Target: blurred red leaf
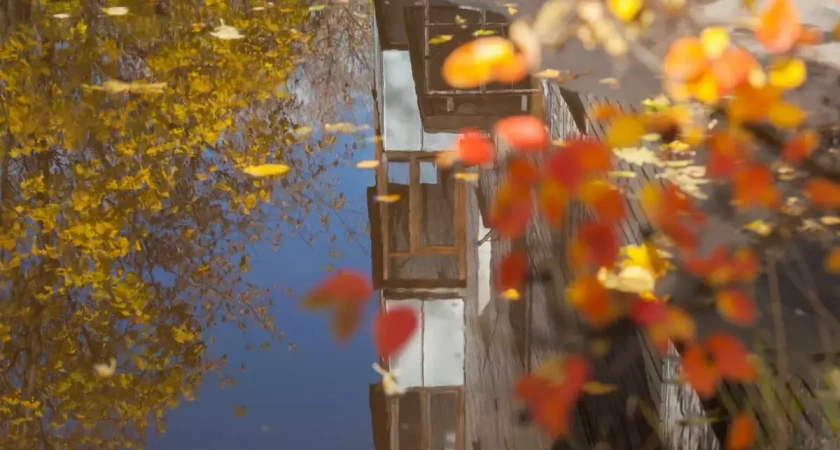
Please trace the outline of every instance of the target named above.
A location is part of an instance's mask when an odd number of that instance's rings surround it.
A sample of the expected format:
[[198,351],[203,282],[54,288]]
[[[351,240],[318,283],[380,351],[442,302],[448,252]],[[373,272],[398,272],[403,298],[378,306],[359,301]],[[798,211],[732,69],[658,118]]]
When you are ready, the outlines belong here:
[[690,255],[685,258],[685,269],[692,274],[703,277],[712,286],[720,286],[736,282],[747,283],[753,281],[758,274],[759,267],[757,258],[752,250],[748,248],[741,248],[732,253],[724,246],[716,246],[707,257],[700,257],[696,255]]
[[715,297],[717,309],[721,316],[733,324],[746,327],[755,325],[757,318],[757,312],[756,305],[752,297],[740,290],[734,289],[726,289],[718,292]]
[[782,156],[785,161],[792,163],[797,163],[804,160],[817,148],[819,141],[819,135],[813,130],[805,130],[793,136],[785,145]]
[[499,265],[497,277],[498,283],[498,291],[503,292],[511,289],[520,291],[527,276],[528,270],[528,256],[524,251],[518,250],[514,250],[504,258]]
[[597,278],[591,276],[577,278],[568,288],[567,299],[572,306],[577,310],[585,322],[595,328],[603,328],[613,323],[619,316],[621,312],[615,302],[613,302],[608,291],[603,286]]
[[616,234],[612,227],[603,222],[588,222],[581,225],[578,232],[579,241],[583,244],[585,251],[584,257],[586,262],[594,262],[598,268],[603,267],[612,267],[620,250],[620,245]]
[[750,382],[754,381],[757,373],[754,363],[750,358],[746,348],[742,342],[733,336],[722,333],[716,333],[709,336],[704,343],[706,347],[719,368],[721,376],[732,381],[746,382]]
[[568,149],[561,149],[550,156],[546,164],[547,175],[561,186],[568,190],[572,193],[576,193],[585,176],[582,166],[576,154]]
[[555,181],[551,179],[546,179],[541,183],[539,191],[539,204],[542,211],[543,215],[548,223],[553,226],[560,226],[564,218],[569,199],[567,191]]
[[668,306],[667,309],[666,318],[660,322],[653,322],[646,327],[647,336],[657,349],[662,353],[666,353],[670,346],[670,342],[690,342],[695,338],[696,330],[696,326],[691,316],[684,310],[678,307]]
[[301,306],[307,309],[321,309],[326,308],[338,303],[351,303],[353,304],[362,303],[372,294],[373,290],[369,277],[359,273],[345,270],[336,273],[320,283],[317,287],[311,290],[303,299]]
[[491,140],[480,130],[472,128],[465,128],[462,132],[455,144],[457,153],[461,161],[468,166],[485,164],[493,161],[495,157],[495,149]]
[[700,346],[696,345],[690,347],[683,352],[681,359],[681,367],[685,378],[701,398],[706,398],[710,397],[715,393],[720,377],[719,369],[710,358],[706,350]]
[[709,149],[709,155],[707,163],[707,176],[714,178],[730,178],[735,174],[739,166],[747,156],[746,150],[749,143],[729,130],[715,133],[707,140],[707,145]]
[[757,164],[750,164],[739,168],[736,173],[733,180],[733,199],[736,206],[740,208],[754,207],[760,207],[771,208],[776,206],[780,203],[781,199],[779,192],[775,188],[773,175],[767,167]]
[[503,184],[497,189],[495,201],[490,214],[490,221],[494,229],[499,233],[500,237],[507,238],[515,238],[523,235],[531,218],[532,210],[532,201],[530,195],[530,191],[522,193],[522,189],[515,189],[512,183],[508,182]]
[[748,81],[750,72],[761,68],[759,63],[749,51],[739,47],[728,47],[720,57],[713,62],[711,68],[722,94],[728,94],[735,88]]
[[601,220],[607,222],[616,222],[622,220],[625,215],[625,200],[623,195],[614,187],[608,183],[600,180],[592,180],[585,183],[580,190],[579,195],[580,200],[593,209],[598,215]]
[[572,408],[581,395],[581,391],[590,375],[589,362],[581,355],[571,354],[562,359],[554,358],[547,361],[535,372],[524,376],[517,380],[515,388],[515,396],[525,402],[535,423],[551,436],[555,438],[563,437],[568,431]]
[[332,329],[334,337],[340,342],[346,342],[353,336],[360,326],[363,318],[363,314],[364,310],[363,303],[344,302],[333,305],[332,318]]
[[804,187],[804,191],[806,196],[815,206],[828,209],[836,208],[840,208],[840,186],[830,180],[822,178],[815,178],[807,181]]
[[630,315],[631,320],[641,327],[647,327],[656,324],[661,324],[668,318],[668,309],[666,303],[659,301],[649,301],[638,297],[631,306]]
[[380,313],[377,317],[374,326],[374,341],[379,350],[380,356],[387,357],[400,350],[416,331],[418,324],[418,319],[417,312],[413,309],[409,307],[396,307]]
[[687,81],[697,79],[707,69],[709,62],[705,55],[702,43],[698,38],[692,37],[685,37],[677,40],[672,43],[663,61],[663,65],[662,69],[666,77],[679,81]]
[[591,176],[606,172],[612,169],[612,153],[610,149],[600,141],[591,137],[585,136],[571,138],[566,142],[565,149],[577,161],[578,165],[585,175]]
[[759,14],[757,18],[757,23],[754,29],[754,35],[757,41],[763,45],[769,51],[775,53],[784,53],[790,51],[797,42],[802,32],[802,27],[798,10],[792,0],[771,0]]
[[728,428],[725,445],[725,450],[747,450],[753,447],[756,437],[756,425],[754,419],[745,413],[741,413],[734,417],[731,421]]
[[508,181],[513,191],[524,195],[528,195],[528,193],[539,179],[540,175],[536,168],[525,158],[517,157],[511,157],[507,163],[507,167]]
[[549,140],[548,132],[543,121],[535,116],[529,115],[519,115],[504,118],[496,122],[494,126],[494,132],[509,145],[512,149],[522,151],[535,151],[545,149],[548,144]]

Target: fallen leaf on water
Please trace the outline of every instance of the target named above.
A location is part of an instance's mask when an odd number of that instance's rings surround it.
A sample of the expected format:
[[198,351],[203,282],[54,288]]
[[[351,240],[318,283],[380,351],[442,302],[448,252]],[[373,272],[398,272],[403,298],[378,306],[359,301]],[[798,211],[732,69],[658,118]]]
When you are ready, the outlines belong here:
[[238,417],[242,417],[246,416],[246,407],[242,405],[235,405],[233,409],[233,412],[234,416]]
[[314,5],[309,7],[308,10],[308,11],[313,12],[320,11],[326,8],[327,5],[322,5]]
[[116,371],[116,359],[111,357],[108,364],[102,363],[98,363],[93,365],[94,372],[98,377],[103,378],[107,378],[114,375]]
[[388,357],[400,350],[408,341],[416,331],[418,324],[418,319],[417,312],[413,309],[409,307],[395,307],[379,313],[375,320],[374,327],[374,341],[381,357]]
[[752,447],[756,437],[756,427],[753,418],[744,413],[740,413],[730,422],[726,437],[726,443],[725,450],[747,450]]
[[245,36],[241,34],[237,28],[231,26],[225,25],[223,21],[222,21],[220,26],[216,27],[210,34],[214,37],[224,40],[235,40],[244,38]]
[[617,386],[613,384],[608,384],[597,381],[591,381],[584,383],[581,391],[589,395],[602,395],[614,392],[618,390]]
[[357,272],[344,270],[338,272],[321,282],[314,288],[308,292],[301,302],[301,306],[305,309],[314,310],[330,310],[332,314],[332,326],[333,334],[339,342],[346,342],[359,327],[364,316],[364,304],[374,290],[368,277]]
[[304,136],[311,134],[313,130],[311,127],[307,126],[300,126],[302,127],[295,128],[293,131],[294,133],[299,135]]
[[429,44],[434,45],[441,44],[447,42],[449,42],[453,37],[453,35],[439,35],[428,40]]
[[614,87],[618,87],[619,83],[619,79],[612,77],[607,77],[599,80],[599,83],[607,85]]
[[262,164],[264,165],[250,166],[243,168],[243,172],[254,177],[264,177],[282,175],[286,173],[290,170],[289,166],[282,164]]
[[380,165],[380,161],[376,160],[364,160],[366,161],[361,161],[356,164],[356,167],[360,169],[370,169],[378,167]]
[[55,14],[51,17],[58,19],[66,19],[71,17],[70,14],[64,13],[59,13]]
[[128,14],[129,11],[127,7],[116,6],[114,7],[110,7],[102,8],[103,13],[110,16],[122,16]]
[[397,194],[391,194],[387,195],[378,195],[374,197],[375,202],[386,203],[394,203],[400,200],[400,196]]
[[149,94],[158,94],[163,93],[168,83],[164,82],[155,83],[139,82],[136,81],[128,83],[117,80],[107,80],[100,86],[83,85],[84,88],[97,91],[104,91],[110,93],[126,93]]

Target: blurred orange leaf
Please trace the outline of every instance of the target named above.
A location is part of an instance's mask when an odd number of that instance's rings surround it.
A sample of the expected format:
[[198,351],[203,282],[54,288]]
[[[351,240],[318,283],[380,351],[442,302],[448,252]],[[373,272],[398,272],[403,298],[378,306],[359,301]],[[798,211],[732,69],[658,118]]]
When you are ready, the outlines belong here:
[[463,130],[455,145],[455,149],[461,161],[468,166],[484,164],[494,161],[495,151],[493,143],[484,133],[477,129],[472,128],[468,128]]
[[840,247],[834,247],[830,252],[826,258],[824,262],[824,267],[827,272],[834,273],[840,273]]
[[363,303],[374,292],[368,276],[352,271],[339,271],[319,284],[316,288],[312,289],[303,299],[301,306],[307,309],[322,309],[327,308],[336,304],[347,303],[354,304]]
[[611,301],[610,294],[597,278],[593,276],[577,278],[570,286],[567,293],[567,299],[572,306],[578,311],[584,321],[595,328],[602,328],[611,324],[617,319],[620,314],[616,304]]
[[738,208],[746,208],[755,206],[760,207],[771,208],[776,206],[780,203],[781,198],[774,184],[773,175],[767,167],[757,164],[750,164],[739,168],[734,177],[733,182],[733,201]]
[[546,163],[546,171],[548,176],[562,187],[575,194],[584,179],[585,174],[576,154],[567,148],[565,148],[552,154]]
[[521,189],[517,189],[509,182],[505,182],[497,189],[495,201],[491,210],[490,217],[490,221],[494,229],[499,233],[500,237],[507,238],[515,238],[520,236],[524,233],[531,218],[532,209],[530,191],[523,193]]
[[707,398],[713,395],[721,378],[742,382],[754,381],[756,374],[756,369],[743,344],[737,339],[730,335],[722,333],[716,333],[709,336],[702,344],[693,346],[684,351],[681,358],[684,376],[701,398]]
[[566,143],[565,150],[570,153],[584,172],[590,175],[599,174],[611,170],[612,166],[611,152],[608,147],[598,140],[588,137],[576,137],[569,139]]
[[528,270],[528,255],[523,251],[519,250],[515,250],[505,256],[499,265],[497,278],[499,291],[502,292],[512,289],[518,291],[522,289]]
[[802,161],[808,157],[817,147],[819,143],[819,135],[813,130],[804,130],[793,136],[784,146],[782,156],[785,161],[792,163],[797,163]]
[[550,179],[547,179],[541,183],[539,193],[539,202],[543,215],[548,223],[553,226],[558,226],[562,224],[564,218],[569,199],[567,191],[555,181]]
[[761,67],[753,55],[743,48],[737,47],[730,47],[725,50],[721,56],[712,63],[712,70],[722,95],[727,94],[737,87],[749,80],[750,74],[755,71],[760,71]]
[[395,307],[379,313],[375,320],[374,329],[374,340],[381,357],[386,357],[390,356],[402,348],[415,332],[418,326],[418,316],[416,311],[409,307]]
[[707,162],[707,176],[714,178],[730,178],[735,174],[739,166],[746,157],[749,142],[745,139],[729,129],[715,133],[708,139],[707,144],[709,151],[709,156]]
[[702,399],[710,397],[715,393],[720,377],[719,370],[708,355],[705,349],[699,345],[694,345],[685,350],[681,356],[681,364],[682,372],[686,380]]
[[543,120],[531,115],[519,115],[504,118],[496,122],[494,126],[494,132],[510,146],[513,150],[528,151],[542,150],[548,145],[549,139],[548,133]]
[[740,413],[731,420],[727,433],[725,446],[725,450],[748,450],[752,447],[756,438],[756,428],[754,419],[745,413]]
[[595,179],[585,183],[582,187],[579,193],[580,200],[593,209],[598,215],[600,219],[606,222],[618,221],[623,219],[625,214],[625,200],[623,195],[615,188],[610,184],[604,181]]
[[802,31],[802,25],[800,21],[800,16],[795,4],[792,0],[771,0],[758,15],[754,33],[756,40],[772,53],[784,53],[790,51],[796,43]]
[[604,222],[597,223],[593,222],[589,222],[581,225],[578,232],[578,238],[585,248],[586,262],[593,262],[599,267],[609,267],[613,266],[619,253],[620,247],[616,233],[611,226]]
[[772,124],[780,128],[786,129],[797,128],[806,119],[806,113],[796,105],[788,102],[778,101],[773,103],[767,113],[768,119]]
[[515,46],[512,42],[504,38],[496,36],[489,36],[476,39],[461,45],[448,55],[441,68],[441,74],[445,82],[455,89],[472,89],[493,81],[496,74],[500,67],[517,63],[516,58]]
[[830,180],[823,178],[815,178],[807,181],[804,187],[804,192],[806,196],[815,206],[828,209],[840,208],[840,186]]
[[568,431],[572,408],[579,398],[590,373],[589,364],[582,355],[571,354],[563,358],[556,358],[548,360],[535,372],[524,376],[517,380],[515,388],[515,396],[525,402],[535,423],[551,436],[557,438],[564,436]]
[[690,37],[685,37],[677,40],[672,43],[667,53],[663,62],[663,71],[666,77],[670,78],[677,81],[686,81],[698,78],[707,68],[709,63],[706,57],[702,43],[699,39]]
[[755,325],[757,318],[757,311],[755,303],[752,297],[740,290],[734,289],[727,289],[717,293],[715,298],[718,312],[727,320],[733,324],[746,327]]
[[612,120],[606,138],[607,146],[615,148],[631,147],[637,145],[642,137],[646,132],[645,124],[638,116],[623,115]]

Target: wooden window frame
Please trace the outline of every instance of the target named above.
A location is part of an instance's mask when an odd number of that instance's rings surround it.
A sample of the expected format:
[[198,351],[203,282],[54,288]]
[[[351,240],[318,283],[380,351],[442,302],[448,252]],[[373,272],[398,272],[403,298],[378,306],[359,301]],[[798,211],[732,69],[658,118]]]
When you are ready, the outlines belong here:
[[[443,386],[445,387],[424,387],[407,389],[407,393],[414,392],[418,393],[420,397],[421,437],[420,450],[427,450],[431,449],[431,435],[432,437],[430,410],[430,396],[437,394],[457,394],[456,429],[455,450],[464,450],[465,446],[465,392],[463,386],[455,387]],[[388,406],[389,412],[391,449],[400,449],[399,443],[400,431],[399,397],[389,398]]]
[[[390,224],[387,219],[389,204],[380,201],[380,220],[382,247],[382,280],[385,285],[391,287],[422,287],[425,281],[431,281],[430,287],[466,287],[466,189],[463,183],[454,182],[454,244],[450,246],[442,245],[421,247],[420,242],[420,226],[422,202],[421,192],[420,163],[425,162],[435,163],[436,152],[418,151],[387,151],[380,157],[386,162],[377,169],[377,196],[388,196],[388,162],[409,163],[409,251],[391,251],[390,246]],[[453,255],[457,256],[458,279],[451,280],[441,280],[435,285],[435,280],[406,280],[390,278],[390,262],[393,257],[444,255]]]

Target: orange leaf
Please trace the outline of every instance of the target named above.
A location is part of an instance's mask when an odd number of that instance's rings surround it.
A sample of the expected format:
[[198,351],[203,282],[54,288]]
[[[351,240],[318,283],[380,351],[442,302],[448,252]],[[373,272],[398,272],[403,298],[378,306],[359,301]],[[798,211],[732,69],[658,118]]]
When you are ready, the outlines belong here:
[[746,327],[755,325],[757,318],[757,312],[754,300],[748,295],[742,291],[734,289],[720,291],[716,295],[716,304],[719,314],[733,324]]
[[609,325],[614,322],[618,315],[618,312],[610,300],[609,293],[594,276],[577,278],[568,288],[567,299],[570,303],[578,311],[585,322],[594,327],[598,328],[602,328]]
[[815,206],[823,208],[840,208],[840,186],[827,179],[821,178],[807,180],[804,189],[805,194]]
[[512,148],[516,150],[529,151],[543,150],[547,145],[549,141],[548,133],[543,120],[531,115],[519,115],[504,118],[496,122],[494,126],[494,132]]
[[722,94],[726,94],[747,81],[751,72],[761,68],[758,62],[753,55],[743,48],[737,47],[730,47],[724,51],[720,58],[716,59],[713,63],[711,69],[715,76],[717,82]]
[[715,133],[708,139],[707,145],[709,149],[709,155],[707,163],[707,176],[714,178],[729,178],[733,176],[737,170],[741,162],[745,159],[748,142],[736,135],[731,131],[728,130]]
[[681,359],[681,365],[683,374],[690,385],[696,390],[698,395],[702,398],[709,398],[715,393],[720,377],[718,369],[713,363],[704,349],[700,346],[692,346],[683,352]]
[[736,123],[759,121],[765,118],[770,109],[780,98],[781,94],[781,90],[772,86],[754,87],[747,83],[743,83],[734,90],[734,97],[730,103],[728,109],[728,116],[730,120]]
[[520,250],[514,250],[501,261],[498,271],[498,288],[501,293],[510,289],[520,291],[528,273],[528,258],[526,253]]
[[508,179],[515,191],[524,193],[532,188],[534,183],[539,179],[540,175],[534,166],[525,158],[514,157],[508,160],[507,169]]
[[503,83],[517,83],[523,80],[527,77],[529,68],[526,56],[522,53],[517,53],[509,62],[500,64],[493,69],[493,79],[498,82]]
[[707,59],[700,39],[687,37],[681,38],[672,43],[667,54],[663,62],[663,71],[666,77],[679,81],[692,80],[697,78],[705,71],[709,64]]
[[558,226],[562,224],[568,203],[568,193],[555,181],[547,178],[541,185],[539,193],[539,202],[544,216],[548,223],[554,226]]
[[593,209],[599,215],[600,219],[607,222],[618,221],[623,219],[625,214],[625,202],[624,198],[618,190],[608,183],[600,180],[591,180],[583,185],[579,194],[580,200]]
[[401,349],[416,331],[418,324],[418,319],[417,312],[413,309],[409,307],[396,307],[380,313],[375,320],[374,329],[374,341],[379,350],[380,357],[387,357]]
[[756,370],[755,366],[742,342],[733,336],[721,332],[710,335],[705,341],[705,345],[719,369],[722,376],[733,381],[749,382],[754,381],[756,374]]
[[455,89],[472,89],[491,81],[501,66],[513,64],[516,56],[515,48],[512,42],[504,38],[496,36],[477,38],[460,46],[447,56],[441,68],[441,74],[445,82]]
[[616,118],[611,121],[610,128],[607,133],[606,140],[608,146],[614,148],[620,148],[629,147],[637,145],[642,137],[646,132],[646,128],[645,124],[640,118],[635,116],[624,115]]
[[611,119],[620,115],[620,111],[612,105],[608,103],[604,102],[600,102],[593,105],[591,109],[592,116],[595,120],[600,121]]
[[576,137],[568,140],[565,147],[566,151],[570,153],[577,161],[580,167],[586,174],[591,175],[606,172],[612,169],[612,154],[610,148],[605,145],[599,140],[588,137]]
[[743,413],[734,417],[730,423],[727,433],[725,450],[747,450],[751,448],[756,438],[756,427],[753,418]]
[[737,207],[742,208],[747,208],[753,206],[772,208],[778,205],[781,200],[780,196],[774,185],[773,176],[767,167],[756,164],[752,164],[739,169],[735,175],[733,182],[733,199]]
[[456,142],[456,150],[461,161],[468,166],[485,164],[493,161],[495,156],[494,146],[486,134],[477,129],[471,128],[467,128],[462,131],[461,135]]
[[656,324],[661,324],[667,319],[668,311],[667,305],[663,302],[657,301],[647,301],[641,298],[637,298],[632,304],[630,312],[630,317],[634,322],[640,326],[645,327]]
[[580,240],[585,245],[588,262],[593,262],[599,267],[612,267],[620,250],[620,246],[616,234],[610,225],[603,223],[590,223],[581,224],[578,234]]
[[372,294],[373,290],[368,277],[359,273],[352,271],[339,271],[321,283],[307,294],[302,301],[302,307],[309,309],[321,309],[338,304],[345,303],[357,304],[362,303]]
[[827,272],[834,273],[840,273],[840,247],[836,247],[831,250],[829,254],[826,258],[824,262],[824,267]]
[[786,144],[783,150],[783,159],[788,162],[793,163],[797,163],[806,159],[816,148],[819,143],[819,135],[813,130],[804,130],[793,136]]
[[347,342],[358,329],[361,324],[363,317],[364,308],[362,303],[355,303],[346,302],[336,304],[333,309],[332,326],[333,336],[340,342]]
[[758,21],[754,31],[755,39],[769,51],[775,53],[784,53],[790,51],[797,42],[802,32],[799,13],[794,2],[790,0],[771,0],[767,6],[758,15]]
[[498,232],[501,237],[508,238],[515,238],[520,236],[524,233],[531,218],[531,199],[529,195],[524,195],[520,192],[514,189],[510,183],[505,183],[498,188],[495,201],[490,214],[490,221],[494,229]]

